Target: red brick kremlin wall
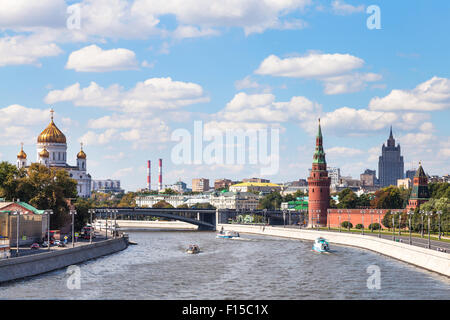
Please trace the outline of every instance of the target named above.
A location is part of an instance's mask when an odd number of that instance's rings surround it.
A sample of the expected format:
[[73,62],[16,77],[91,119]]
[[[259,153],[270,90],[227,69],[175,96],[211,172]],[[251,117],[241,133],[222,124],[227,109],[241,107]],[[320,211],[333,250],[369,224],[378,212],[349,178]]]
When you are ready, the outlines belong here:
[[363,224],[366,229],[368,228],[371,223],[380,223],[383,229],[387,229],[382,223],[383,218],[385,214],[389,211],[405,211],[401,209],[329,209],[328,212],[327,222],[327,226],[330,226],[332,228],[339,228],[339,222],[350,221],[354,227],[358,224]]

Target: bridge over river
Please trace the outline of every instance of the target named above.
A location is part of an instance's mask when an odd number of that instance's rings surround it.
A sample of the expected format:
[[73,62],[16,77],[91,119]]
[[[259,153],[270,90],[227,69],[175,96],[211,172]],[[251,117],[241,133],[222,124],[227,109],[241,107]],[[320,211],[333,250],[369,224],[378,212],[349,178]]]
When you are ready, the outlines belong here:
[[95,218],[101,219],[139,220],[146,216],[163,218],[181,221],[198,226],[198,230],[216,230],[216,223],[228,223],[230,219],[234,219],[239,215],[251,214],[262,217],[260,219],[268,224],[279,225],[287,224],[289,225],[297,223],[301,218],[301,213],[275,210],[237,210],[227,209],[223,210],[215,209],[176,208],[151,208],[129,207],[114,208],[102,207],[100,208],[95,208]]

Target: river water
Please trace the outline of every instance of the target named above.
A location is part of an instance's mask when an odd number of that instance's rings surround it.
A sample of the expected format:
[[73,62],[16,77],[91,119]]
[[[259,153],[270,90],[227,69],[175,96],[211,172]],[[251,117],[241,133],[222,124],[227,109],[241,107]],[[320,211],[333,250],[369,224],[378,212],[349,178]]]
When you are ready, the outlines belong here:
[[[241,240],[215,239],[215,232],[175,231],[129,231],[130,239],[139,243],[121,252],[80,264],[80,289],[69,289],[67,283],[75,283],[65,269],[1,285],[0,299],[226,299],[435,299],[450,299],[450,279],[375,253],[357,248],[331,245],[332,254],[319,254],[311,250],[312,242],[261,236],[241,235]],[[380,270],[380,289],[369,289],[366,282],[371,275],[366,269],[371,265]],[[185,250],[190,243],[198,244],[202,252],[196,255],[185,254]]]

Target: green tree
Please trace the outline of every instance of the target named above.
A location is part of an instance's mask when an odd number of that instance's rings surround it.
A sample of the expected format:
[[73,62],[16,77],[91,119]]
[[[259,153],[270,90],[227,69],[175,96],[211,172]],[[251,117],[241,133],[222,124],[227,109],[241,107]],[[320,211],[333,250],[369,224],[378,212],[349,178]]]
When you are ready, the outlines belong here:
[[259,202],[258,209],[263,209],[274,210],[279,209],[283,200],[283,199],[279,192],[273,192],[269,194],[260,199]]
[[152,208],[174,208],[173,206],[164,200],[162,200],[158,202],[153,205]]
[[370,202],[373,208],[384,209],[401,209],[404,207],[405,203],[399,188],[394,186],[389,186],[376,191],[374,199]]
[[357,207],[358,201],[358,197],[351,189],[347,188],[343,190],[338,194],[339,203],[337,205],[338,208],[345,209],[353,209]]

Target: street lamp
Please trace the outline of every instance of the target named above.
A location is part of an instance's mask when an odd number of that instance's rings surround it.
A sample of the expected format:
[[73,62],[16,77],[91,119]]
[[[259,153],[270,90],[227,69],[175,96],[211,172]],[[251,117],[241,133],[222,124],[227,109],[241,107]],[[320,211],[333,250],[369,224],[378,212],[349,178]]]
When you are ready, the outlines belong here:
[[421,218],[421,236],[423,239],[424,235],[424,224],[423,217],[425,213],[425,211],[424,210],[420,210]]
[[438,236],[439,238],[437,239],[441,240],[441,217],[442,211],[440,210],[436,212],[438,215],[439,221],[438,219],[439,223],[439,232]]
[[53,214],[53,210],[49,209],[47,210],[45,210],[44,213],[45,214],[47,215],[47,241],[48,251],[50,251],[50,215]]
[[378,222],[379,226],[378,231],[378,237],[381,238],[381,216],[382,210],[378,210]]
[[320,223],[320,217],[321,209],[318,209],[316,210],[317,214],[317,225],[316,223],[317,227],[317,231],[319,231]]
[[282,211],[283,215],[283,227],[285,228],[286,223],[285,222],[286,210],[284,210]]
[[428,249],[432,248],[431,247],[430,234],[430,218],[432,215],[433,214],[432,211],[426,211],[425,214],[428,218]]
[[364,235],[364,226],[365,228],[364,223],[364,216],[365,210],[363,210],[361,211],[362,217],[362,235]]
[[401,236],[401,217],[402,211],[398,211],[399,219],[398,227],[399,237]]
[[116,238],[117,232],[117,215],[118,211],[116,208],[114,211],[114,238]]
[[411,210],[410,209],[407,213],[409,220],[409,242],[410,246],[412,244],[411,231],[411,216],[415,213]]
[[347,210],[348,218],[348,230],[350,233],[350,210]]
[[342,210],[338,210],[339,216],[339,232],[341,232],[341,216]]
[[72,217],[72,247],[76,246],[75,245],[74,240],[74,217],[77,213],[76,210],[70,210],[69,213]]
[[91,226],[90,233],[90,243],[92,243],[92,234],[94,231],[92,218],[92,214],[95,213],[95,209],[88,209],[88,213],[90,213],[90,222]]
[[392,212],[392,228],[393,226],[392,240],[395,241],[395,212]]
[[17,232],[16,236],[17,246],[16,253],[18,257],[19,255],[19,240],[20,216],[24,214],[23,212],[18,210],[15,210],[11,213],[16,216],[17,216],[17,219],[16,226],[17,227],[16,234]]

